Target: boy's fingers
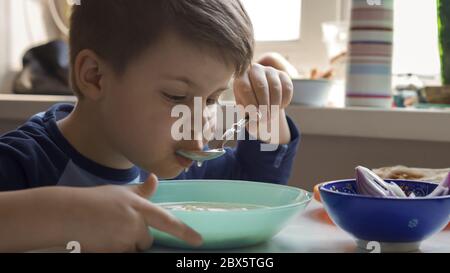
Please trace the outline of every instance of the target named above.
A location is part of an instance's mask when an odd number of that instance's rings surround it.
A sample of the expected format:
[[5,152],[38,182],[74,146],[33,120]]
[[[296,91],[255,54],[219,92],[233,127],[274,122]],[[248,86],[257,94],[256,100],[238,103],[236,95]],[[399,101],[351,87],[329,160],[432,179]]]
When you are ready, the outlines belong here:
[[249,75],[250,81],[257,100],[259,106],[265,106],[269,107],[270,106],[269,95],[269,86],[263,66],[256,64],[255,63],[250,70]]
[[158,179],[154,174],[150,174],[146,181],[142,184],[132,186],[131,188],[133,192],[144,198],[148,198],[152,196],[155,192],[157,188],[158,183]]
[[149,228],[145,225],[145,229],[144,227],[141,231],[141,234],[139,234],[136,244],[136,248],[137,252],[142,252],[147,250],[150,249],[153,244],[154,239]]
[[269,122],[271,118],[270,115],[270,93],[269,84],[266,73],[265,68],[258,64],[254,64],[251,69],[249,75],[252,86],[258,102],[258,109],[262,115],[261,120],[264,122],[270,123]]
[[280,73],[279,78],[281,82],[282,86],[282,95],[281,108],[283,109],[287,107],[291,103],[293,96],[294,88],[292,80],[286,73]]
[[280,78],[279,74],[280,74],[277,70],[273,69],[268,69],[266,72],[267,82],[268,80],[270,91],[270,100],[271,106],[280,106],[281,104],[283,88]]
[[240,104],[245,107],[248,105],[253,105],[257,107],[258,107],[258,102],[255,94],[253,91],[248,72],[242,76],[234,81],[234,91],[236,99],[238,104]]
[[164,209],[150,203],[146,203],[143,207],[142,212],[147,225],[172,235],[184,241],[193,246],[200,246],[202,243],[202,239],[201,235],[191,228],[182,222],[171,215],[166,211]]

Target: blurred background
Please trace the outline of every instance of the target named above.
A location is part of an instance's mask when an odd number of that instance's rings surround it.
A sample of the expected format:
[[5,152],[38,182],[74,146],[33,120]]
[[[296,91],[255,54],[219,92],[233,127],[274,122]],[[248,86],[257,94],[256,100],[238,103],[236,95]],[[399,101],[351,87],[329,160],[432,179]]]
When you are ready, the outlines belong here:
[[[345,108],[346,55],[348,48],[351,0],[242,0],[254,23],[257,42],[255,60],[269,54],[274,54],[283,62],[294,80],[313,80],[307,88],[300,87],[294,91],[300,96],[288,110],[289,114],[302,127],[303,141],[296,161],[291,184],[311,189],[314,184],[322,181],[353,176],[353,170],[356,165],[365,165],[372,168],[397,165],[404,165],[429,168],[449,168],[448,150],[450,139],[450,113],[447,109],[450,102],[442,101],[441,70],[439,55],[437,1],[431,0],[394,0],[394,43],[392,89],[395,103],[391,109]],[[76,102],[67,84],[67,70],[68,64],[66,39],[69,26],[68,21],[72,1],[62,0],[0,0],[0,134],[15,128],[33,114],[44,110],[55,102]],[[233,101],[233,97],[230,91],[223,100]],[[306,101],[305,91],[311,91],[311,100]]]
[[[296,69],[301,77],[309,77],[312,69],[327,71],[333,65],[338,68],[337,78],[343,80],[345,73],[340,69],[346,65],[342,62],[330,63],[346,50],[351,1],[347,0],[242,0],[252,18],[255,28],[257,43],[256,58],[267,52],[277,52],[287,59]],[[15,74],[22,69],[22,58],[28,49],[56,39],[65,39],[67,35],[71,0],[1,0],[0,5],[0,64],[0,93],[12,93],[12,83]],[[395,0],[395,33],[393,71],[397,81],[403,84],[406,77],[416,76],[427,83],[439,83],[440,73],[437,26],[436,1],[424,0]]]

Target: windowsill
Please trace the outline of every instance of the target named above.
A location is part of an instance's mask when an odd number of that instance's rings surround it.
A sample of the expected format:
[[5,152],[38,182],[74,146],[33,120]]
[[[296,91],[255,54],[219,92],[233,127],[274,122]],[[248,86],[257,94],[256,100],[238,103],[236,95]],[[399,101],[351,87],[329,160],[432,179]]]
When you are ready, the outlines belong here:
[[345,137],[356,137],[388,139],[427,141],[450,142],[450,111],[442,110],[400,109],[344,108],[325,108],[298,106],[294,105],[289,107],[288,112],[289,116],[301,127],[303,134],[312,135],[340,136]]
[[[304,135],[318,135],[348,137],[357,137],[387,139],[426,141],[450,142],[450,111],[440,110],[390,109],[355,108],[323,108],[292,105],[287,110],[288,114],[299,126]],[[0,94],[0,120],[24,121],[34,114],[44,111],[54,104],[59,103],[76,103],[76,98],[72,96],[51,96]]]
[[63,96],[41,95],[29,95],[7,94],[0,94],[0,119],[5,120],[19,121],[23,122],[35,114],[44,111],[53,105],[59,103],[76,103],[76,97],[72,96]]

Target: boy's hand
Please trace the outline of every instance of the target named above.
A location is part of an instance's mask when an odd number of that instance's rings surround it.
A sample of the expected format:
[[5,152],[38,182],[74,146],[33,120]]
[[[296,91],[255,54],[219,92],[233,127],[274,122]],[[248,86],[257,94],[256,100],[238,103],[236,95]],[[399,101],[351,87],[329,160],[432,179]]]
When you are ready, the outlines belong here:
[[[293,92],[293,85],[292,81],[286,72],[277,70],[274,68],[257,64],[253,64],[245,74],[234,81],[234,92],[237,104],[245,107],[249,105],[255,105],[256,107],[267,106],[269,111],[265,117],[263,112],[262,122],[270,121],[267,125],[269,129],[275,126],[279,128],[279,140],[262,140],[274,144],[288,144],[291,140],[291,136],[284,109],[291,103]],[[250,130],[249,133],[261,140],[257,131]],[[279,106],[279,111],[275,112],[270,111],[272,106]]]
[[154,194],[158,184],[156,176],[151,175],[145,184],[125,187],[115,186],[109,186],[87,189],[79,189],[74,193],[70,203],[73,207],[67,217],[70,222],[67,240],[80,242],[82,252],[131,252],[142,251],[150,248],[153,242],[148,227],[152,227],[181,239],[194,246],[200,246],[203,240],[199,234],[157,205],[150,203],[147,199]]

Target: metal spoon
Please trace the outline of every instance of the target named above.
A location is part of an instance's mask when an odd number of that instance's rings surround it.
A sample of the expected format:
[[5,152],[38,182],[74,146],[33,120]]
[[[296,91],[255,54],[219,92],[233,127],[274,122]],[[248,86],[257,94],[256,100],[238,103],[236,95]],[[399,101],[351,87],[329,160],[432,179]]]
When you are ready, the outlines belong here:
[[382,197],[406,197],[406,195],[400,187],[394,183],[389,183],[385,181],[373,172],[365,167],[359,166],[356,169],[356,182],[358,189],[358,193],[366,195]]
[[[356,182],[358,189],[359,194],[381,197],[412,198],[416,197],[414,193],[411,193],[408,197],[403,191],[397,184],[390,182],[390,183],[385,181],[373,172],[365,167],[360,166],[356,168]],[[449,194],[450,190],[450,172],[446,179],[445,179],[437,186],[433,192],[428,195],[423,197],[431,197],[444,196]]]
[[450,172],[447,177],[438,185],[432,193],[428,195],[428,197],[445,196],[449,194],[450,192]]
[[246,127],[250,120],[249,114],[246,117],[238,122],[232,125],[232,127],[226,131],[222,137],[223,140],[221,148],[201,151],[196,151],[178,150],[176,153],[179,155],[197,162],[198,166],[201,167],[203,162],[215,159],[223,156],[226,152],[225,148],[225,144],[229,142],[229,138],[235,134],[241,132],[242,129]]

